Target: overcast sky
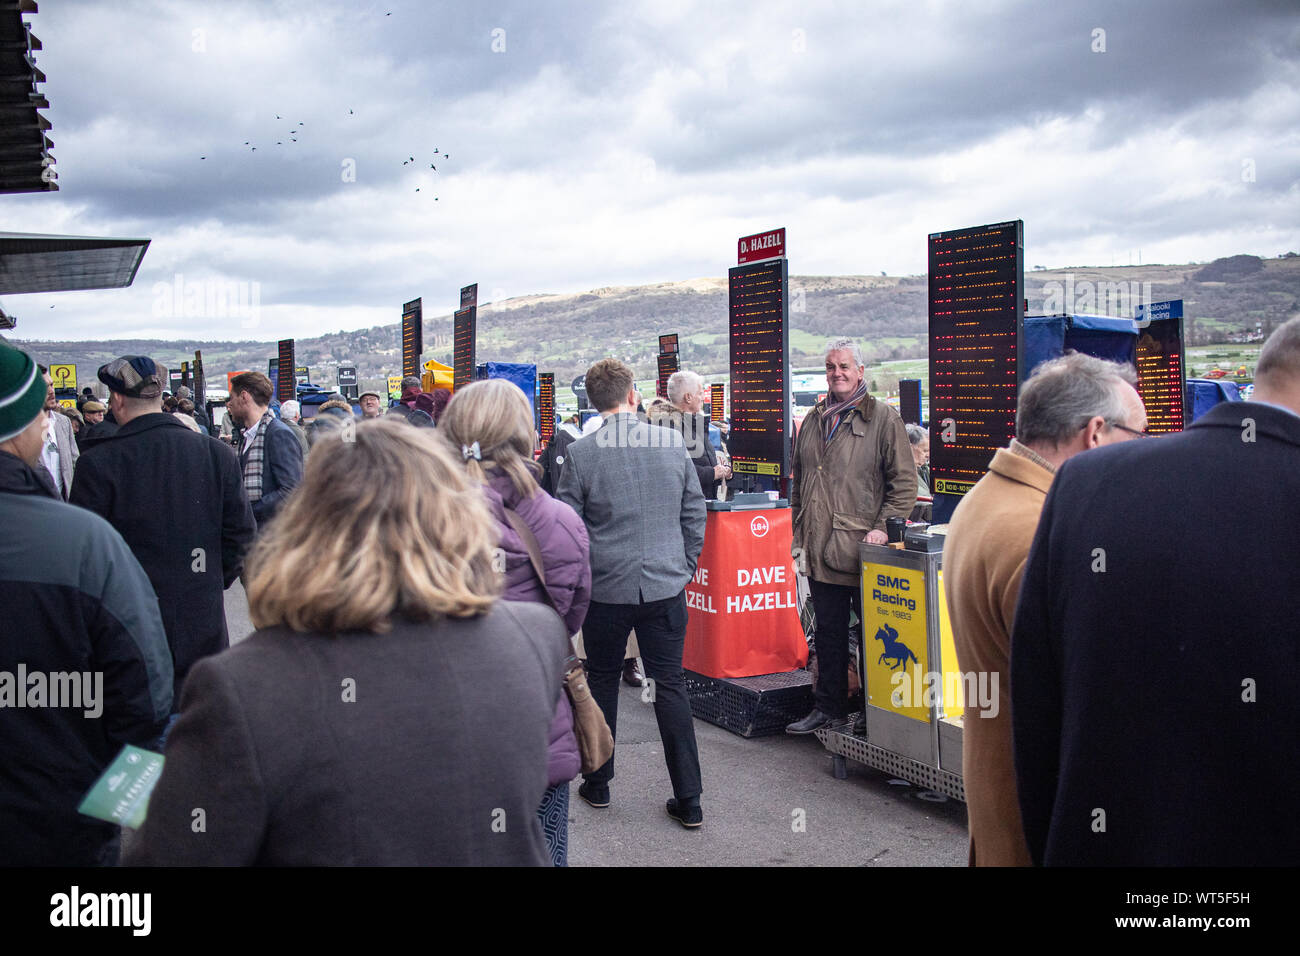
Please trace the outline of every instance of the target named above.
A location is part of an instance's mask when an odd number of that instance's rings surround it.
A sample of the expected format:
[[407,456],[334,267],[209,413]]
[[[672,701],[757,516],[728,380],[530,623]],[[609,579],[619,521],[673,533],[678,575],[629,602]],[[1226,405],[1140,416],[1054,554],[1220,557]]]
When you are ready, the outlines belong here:
[[[0,230],[151,238],[152,243],[130,290],[5,297],[21,338],[277,339],[397,322],[402,302],[422,295],[427,318],[453,309],[460,286],[478,281],[481,300],[726,274],[739,236],[785,225],[792,274],[922,274],[928,232],[1023,218],[1027,267],[1195,261],[1244,252],[1269,256],[1300,247],[1300,20],[1294,0],[1271,2],[763,2],[345,2],[102,3],[44,0],[34,17],[60,192],[0,197]],[[165,292],[190,283],[240,282],[260,308],[241,316],[190,315]]]

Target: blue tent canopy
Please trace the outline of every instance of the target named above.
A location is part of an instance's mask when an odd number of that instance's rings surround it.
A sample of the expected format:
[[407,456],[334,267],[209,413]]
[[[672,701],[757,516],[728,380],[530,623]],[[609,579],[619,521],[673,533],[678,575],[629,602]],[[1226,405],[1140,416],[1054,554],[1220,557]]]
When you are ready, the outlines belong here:
[[1186,405],[1191,411],[1192,422],[1199,418],[1215,405],[1225,401],[1242,401],[1240,390],[1235,382],[1209,379],[1191,378],[1186,381]]
[[1131,319],[1081,314],[1077,315],[1032,316],[1024,319],[1022,382],[1040,363],[1059,357],[1068,349],[1109,360],[1135,365],[1138,336],[1138,330]]
[[531,364],[496,362],[488,362],[480,366],[480,378],[504,378],[516,384],[524,393],[529,400],[535,419],[536,415],[535,397],[537,377],[537,365]]

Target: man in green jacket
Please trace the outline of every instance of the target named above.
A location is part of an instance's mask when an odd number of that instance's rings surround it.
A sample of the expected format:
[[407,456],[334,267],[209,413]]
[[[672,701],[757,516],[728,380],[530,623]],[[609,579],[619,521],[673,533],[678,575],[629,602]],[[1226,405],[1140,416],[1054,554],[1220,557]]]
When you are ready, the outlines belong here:
[[790,499],[793,512],[792,554],[798,571],[808,576],[816,621],[815,647],[818,659],[818,677],[812,713],[785,728],[791,734],[805,734],[847,717],[849,608],[853,608],[861,618],[859,543],[886,544],[886,518],[908,516],[916,502],[917,476],[905,428],[898,411],[869,395],[864,379],[865,369],[857,343],[844,338],[830,341],[826,348],[827,396],[804,418],[796,441]]

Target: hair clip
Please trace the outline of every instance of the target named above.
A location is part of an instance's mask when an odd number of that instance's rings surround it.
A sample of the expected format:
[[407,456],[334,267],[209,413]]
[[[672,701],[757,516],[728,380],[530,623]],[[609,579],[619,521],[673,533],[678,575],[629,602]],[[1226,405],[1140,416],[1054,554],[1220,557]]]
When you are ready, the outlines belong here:
[[475,441],[470,445],[462,445],[462,455],[464,460],[468,461],[471,457],[478,461],[481,461],[481,451],[479,441]]

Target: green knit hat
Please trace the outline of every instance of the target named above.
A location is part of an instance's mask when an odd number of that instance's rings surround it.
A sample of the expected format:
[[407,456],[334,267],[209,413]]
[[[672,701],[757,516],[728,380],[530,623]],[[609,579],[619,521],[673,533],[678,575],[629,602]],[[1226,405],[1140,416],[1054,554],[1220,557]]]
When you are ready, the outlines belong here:
[[0,341],[0,442],[6,442],[23,432],[43,410],[47,393],[47,386],[35,363],[27,354]]

